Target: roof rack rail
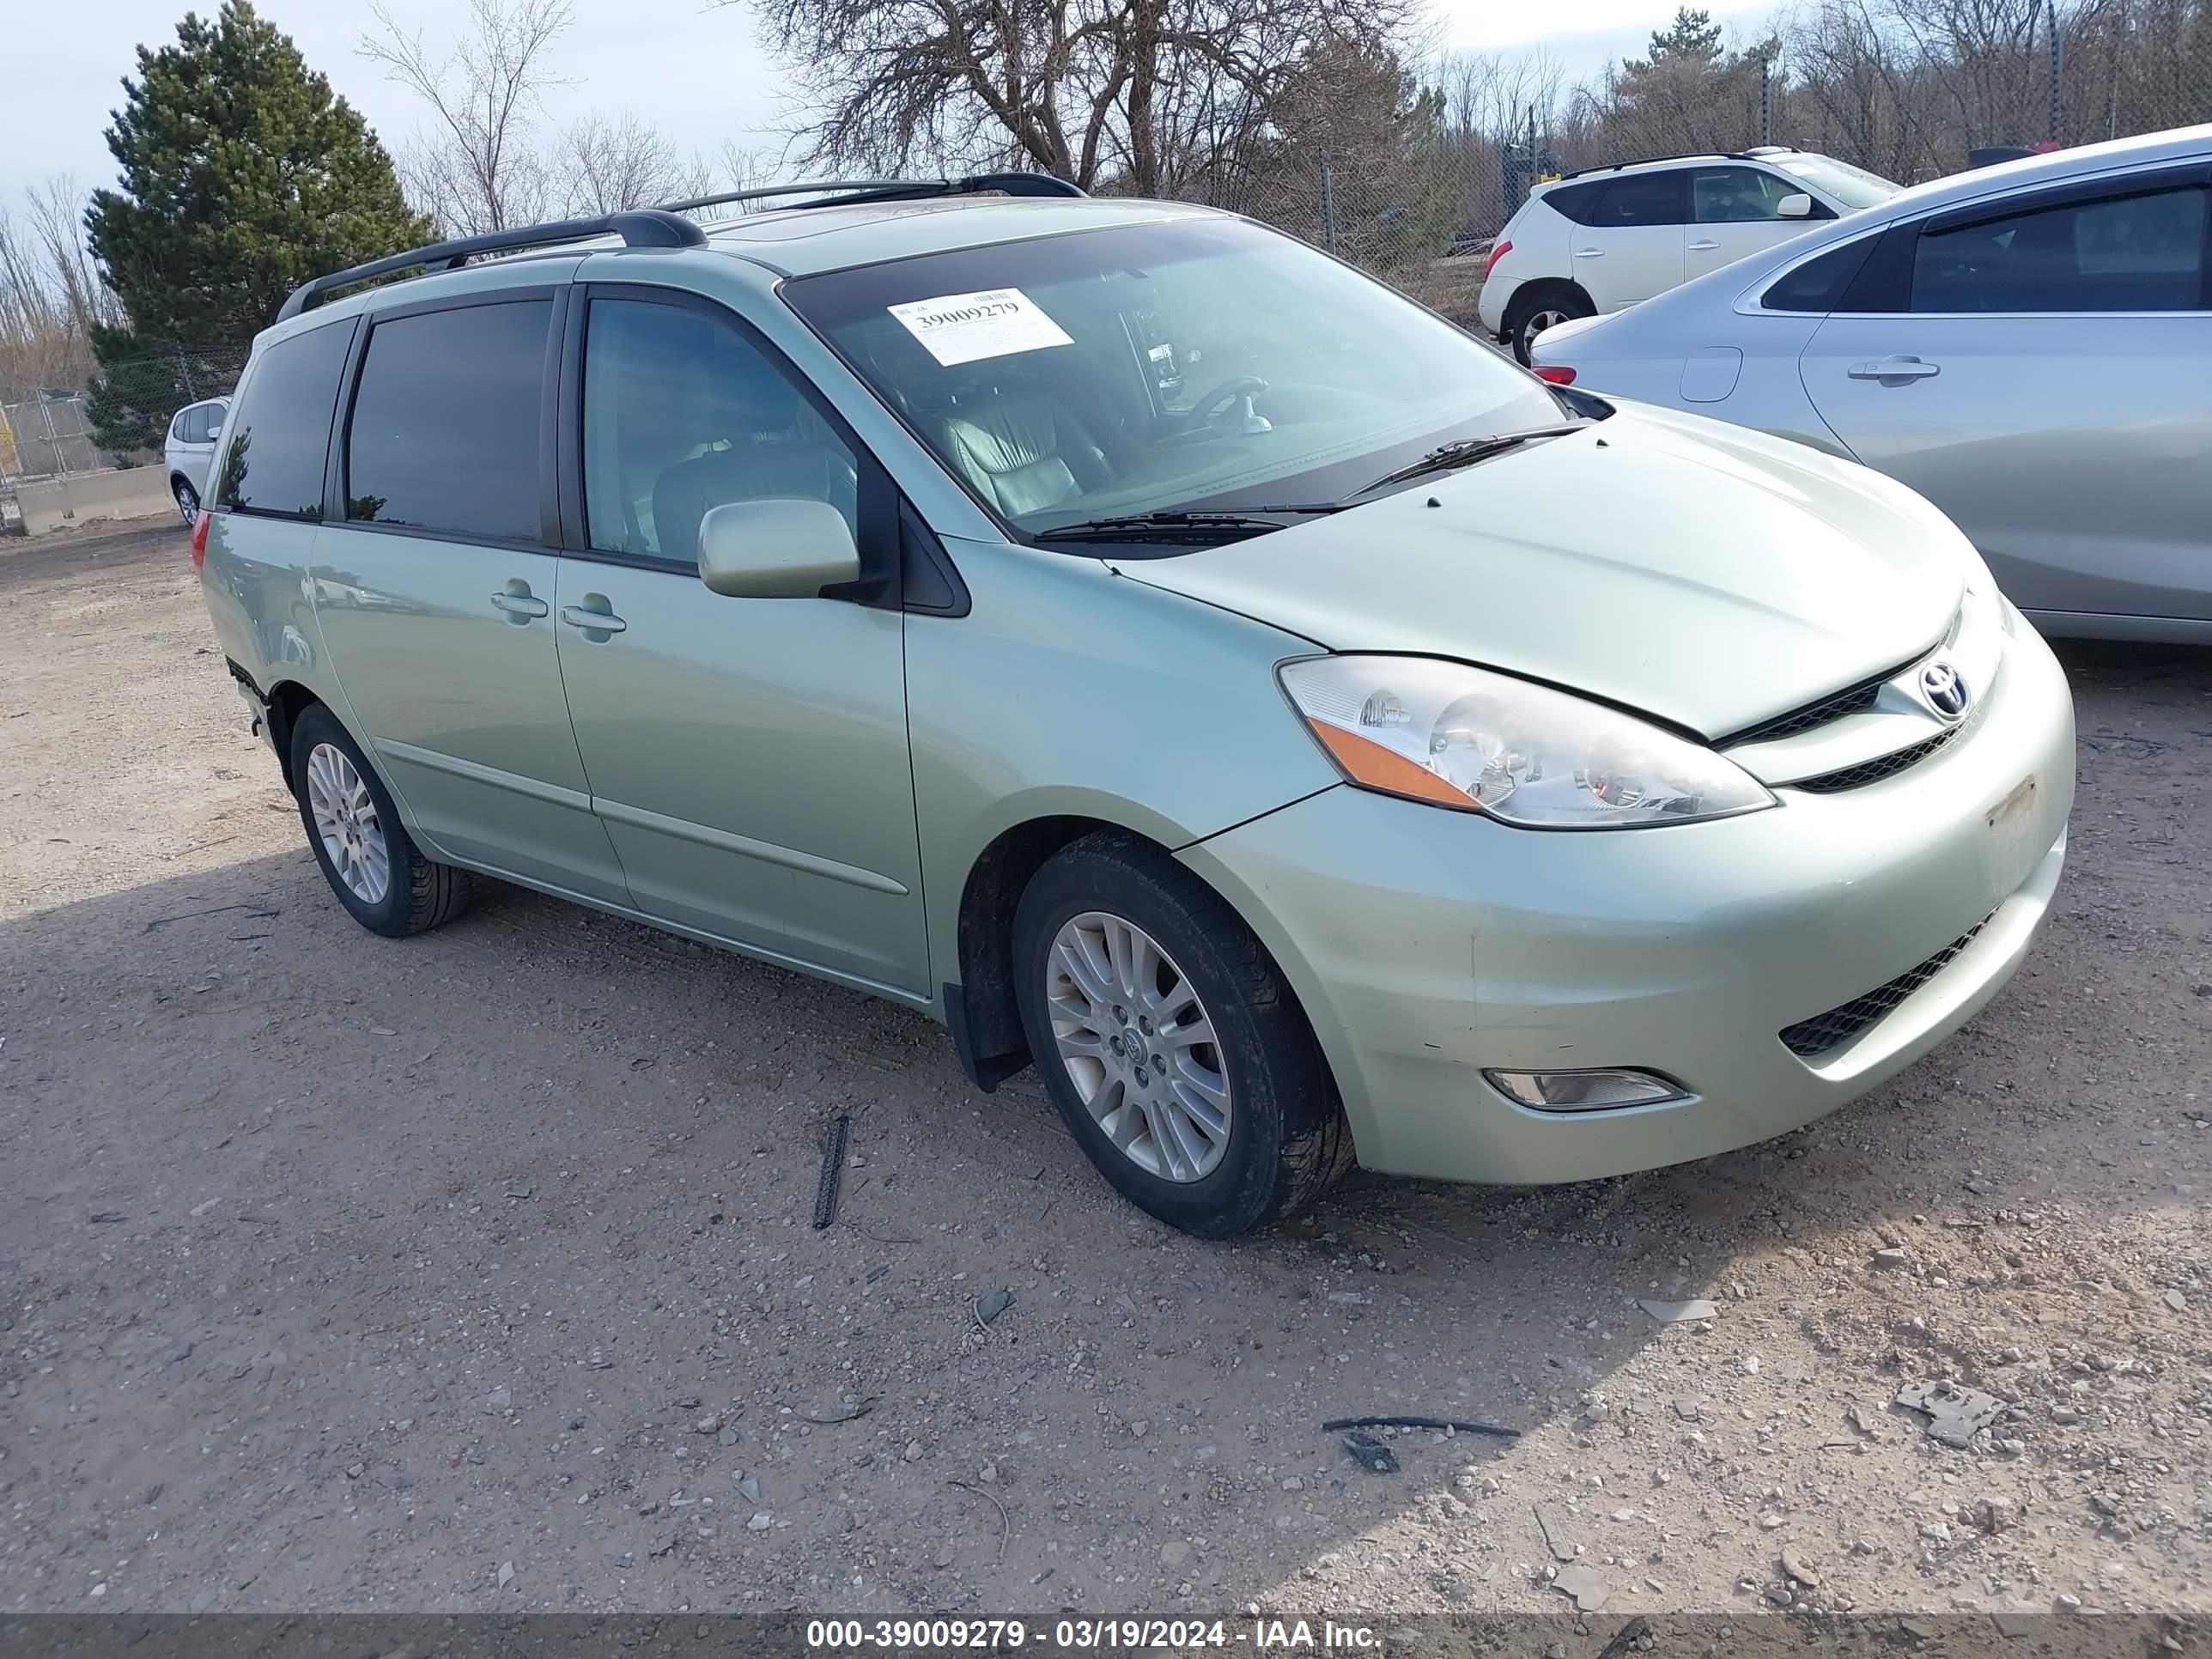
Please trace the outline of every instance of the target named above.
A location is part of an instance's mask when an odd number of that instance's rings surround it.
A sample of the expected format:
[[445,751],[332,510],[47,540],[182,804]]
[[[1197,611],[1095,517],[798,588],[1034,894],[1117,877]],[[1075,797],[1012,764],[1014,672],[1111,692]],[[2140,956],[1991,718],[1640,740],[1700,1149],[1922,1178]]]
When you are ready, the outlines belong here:
[[446,241],[384,257],[312,279],[293,291],[281,307],[276,321],[284,321],[319,306],[331,292],[387,273],[417,267],[430,270],[458,270],[479,255],[562,245],[612,234],[620,235],[627,246],[666,248],[703,245],[704,234],[695,223],[660,209],[644,209],[482,234]]
[[1079,198],[1087,194],[1079,185],[1053,175],[1031,172],[1004,172],[967,175],[958,179],[883,179],[805,181],[729,191],[660,204],[663,211],[679,213],[789,196],[818,196],[822,199],[790,204],[794,208],[847,204],[850,203],[922,199],[940,196],[996,192],[1012,196]]
[[1758,159],[1761,155],[1783,152],[1792,147],[1766,146],[1751,150],[1734,152],[1700,151],[1655,155],[1593,166],[1565,173],[1560,176],[1562,181],[1602,173],[1617,172],[1629,167],[1671,161],[1698,160],[1726,161],[1747,161]]

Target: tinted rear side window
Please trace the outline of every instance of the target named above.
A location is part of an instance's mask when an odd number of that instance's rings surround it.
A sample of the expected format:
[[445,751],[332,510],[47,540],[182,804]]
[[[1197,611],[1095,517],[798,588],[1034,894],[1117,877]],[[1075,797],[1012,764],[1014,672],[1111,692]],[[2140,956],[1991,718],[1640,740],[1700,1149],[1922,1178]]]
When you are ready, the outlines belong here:
[[2069,204],[1921,236],[1915,252],[1911,309],[1923,313],[2083,313],[2197,310],[2203,306],[2206,199],[2204,190],[2194,186],[2155,193]]
[[234,415],[216,497],[218,506],[255,513],[314,520],[321,516],[331,420],[353,330],[340,323],[285,338],[264,350],[256,362]]
[[1596,208],[1593,223],[1601,228],[1680,224],[1685,222],[1681,172],[1674,172],[1620,177],[1611,180]]
[[539,439],[550,301],[489,303],[378,321],[369,337],[349,429],[345,489],[348,520],[401,526],[471,539],[537,541],[539,536]]
[[1605,181],[1600,181],[1560,186],[1547,191],[1541,198],[1544,204],[1577,223],[1591,224],[1599,201],[1606,189]]
[[1825,313],[1836,308],[1847,288],[1865,262],[1878,237],[1867,236],[1836,247],[1797,267],[1771,286],[1761,297],[1762,308],[1770,310]]

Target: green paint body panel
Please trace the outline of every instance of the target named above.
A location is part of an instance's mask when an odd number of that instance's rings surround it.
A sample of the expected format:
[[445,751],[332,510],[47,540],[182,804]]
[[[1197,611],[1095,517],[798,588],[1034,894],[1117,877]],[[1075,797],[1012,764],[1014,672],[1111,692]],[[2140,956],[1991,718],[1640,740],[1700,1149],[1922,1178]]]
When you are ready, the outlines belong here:
[[[1569,685],[1714,737],[1927,649],[1978,567],[1955,530],[1907,492],[1827,457],[1687,418],[1625,410],[1606,428],[1297,528],[1188,556],[1116,561],[1016,543],[781,299],[784,275],[1193,211],[1152,203],[943,202],[762,216],[694,250],[593,251],[501,260],[356,295],[270,331],[261,344],[391,305],[514,288],[603,281],[681,289],[742,315],[827,398],[948,554],[969,599],[960,615],[714,596],[691,574],[593,556],[217,512],[209,529],[204,586],[221,647],[265,696],[289,684],[328,705],[376,761],[410,830],[432,854],[930,1010],[962,979],[961,898],[994,842],[1042,819],[1079,818],[1126,828],[1173,852],[1234,905],[1282,965],[1330,1061],[1364,1164],[1414,1176],[1513,1182],[1580,1179],[1703,1156],[1804,1123],[1910,1063],[1992,997],[2024,955],[2058,878],[2073,785],[2071,708],[2056,663],[2024,623],[1985,648],[2001,665],[1960,742],[1883,782],[1719,821],[1601,835],[1537,832],[1347,787],[1278,687],[1280,664],[1328,650],[1440,653]],[[1683,1086],[1680,1102],[1579,1116],[1520,1108],[1481,1079],[1484,1067],[1653,1069]],[[1980,925],[1971,945],[1900,1013],[1817,1063],[1785,1049],[1777,1031],[1879,986]],[[622,617],[613,634],[562,624],[568,606]],[[1768,568],[1792,537],[1834,557]],[[542,617],[501,611],[495,594],[544,601]]]

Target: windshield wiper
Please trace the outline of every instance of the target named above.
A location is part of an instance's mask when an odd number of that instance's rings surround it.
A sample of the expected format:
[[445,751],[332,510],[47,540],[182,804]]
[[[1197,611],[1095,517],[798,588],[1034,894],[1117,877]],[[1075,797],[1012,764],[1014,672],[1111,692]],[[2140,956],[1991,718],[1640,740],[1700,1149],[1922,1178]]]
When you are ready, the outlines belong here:
[[1389,485],[1431,473],[1461,469],[1532,441],[1571,434],[1592,423],[1586,421],[1529,428],[1455,441],[1434,449],[1418,459],[1369,483],[1352,493],[1346,501]]
[[1078,521],[1035,532],[1037,540],[1145,542],[1207,541],[1260,535],[1288,527],[1276,520],[1256,514],[1325,514],[1344,510],[1344,502],[1269,504],[1242,511],[1175,509]]

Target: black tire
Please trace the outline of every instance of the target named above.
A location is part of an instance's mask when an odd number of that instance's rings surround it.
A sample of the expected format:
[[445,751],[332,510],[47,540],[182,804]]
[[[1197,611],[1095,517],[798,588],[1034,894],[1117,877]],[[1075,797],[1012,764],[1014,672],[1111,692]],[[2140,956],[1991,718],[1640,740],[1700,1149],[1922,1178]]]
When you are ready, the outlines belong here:
[[[390,938],[405,937],[442,924],[465,909],[472,890],[470,872],[427,859],[411,840],[381,779],[352,738],[325,707],[316,703],[301,713],[295,723],[291,741],[291,771],[295,797],[309,844],[334,895],[356,921],[372,932]],[[338,872],[315,822],[309,787],[310,758],[319,745],[334,747],[348,758],[370,796],[388,855],[388,879],[380,900],[372,903],[353,890]]]
[[201,503],[196,489],[187,480],[179,478],[173,481],[173,495],[184,521],[188,528],[195,526]]
[[[1224,901],[1194,873],[1152,843],[1121,831],[1101,831],[1071,843],[1036,872],[1018,902],[1014,924],[1017,994],[1024,1030],[1039,1072],[1069,1129],[1107,1180],[1141,1210],[1184,1231],[1206,1238],[1228,1237],[1287,1217],[1320,1196],[1352,1163],[1350,1134],[1326,1060],[1293,994],[1264,946]],[[1054,943],[1064,924],[1091,910],[1119,917],[1148,933],[1187,977],[1211,1018],[1231,1099],[1225,1148],[1211,1172],[1196,1180],[1176,1182],[1138,1166],[1093,1120],[1059,1054],[1048,1005]]]
[[1504,319],[1504,334],[1517,362],[1525,367],[1531,366],[1530,343],[1541,330],[1537,325],[1547,327],[1557,322],[1594,315],[1595,307],[1577,290],[1558,284],[1543,284],[1516,293]]

